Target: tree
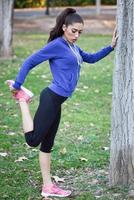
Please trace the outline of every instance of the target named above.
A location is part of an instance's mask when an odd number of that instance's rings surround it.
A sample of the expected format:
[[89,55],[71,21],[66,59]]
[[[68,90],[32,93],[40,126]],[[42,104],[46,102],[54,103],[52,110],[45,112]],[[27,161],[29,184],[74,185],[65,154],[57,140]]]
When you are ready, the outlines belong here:
[[114,186],[118,184],[123,185],[132,185],[134,178],[134,0],[117,0],[117,31],[119,36],[118,43],[116,48],[115,63],[115,67],[113,75],[113,88],[112,111],[112,129],[111,139],[110,162],[110,185]]
[[46,9],[45,14],[48,15],[50,14],[49,7],[50,9],[50,0],[46,0]]
[[100,15],[101,4],[101,0],[96,0],[96,15]]
[[0,0],[0,57],[8,57],[12,55],[12,31],[13,15],[13,8],[14,0]]

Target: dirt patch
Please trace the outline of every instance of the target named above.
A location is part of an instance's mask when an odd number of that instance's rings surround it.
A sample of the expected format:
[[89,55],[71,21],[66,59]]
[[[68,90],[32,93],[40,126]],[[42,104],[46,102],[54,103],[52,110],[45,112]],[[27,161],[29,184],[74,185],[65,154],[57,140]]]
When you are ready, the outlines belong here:
[[[47,17],[45,16],[44,18],[34,19],[15,19],[14,22],[14,30],[13,28],[14,33],[19,32],[27,32],[48,33],[55,24],[55,17]],[[84,29],[84,33],[95,34],[112,34],[113,31],[115,26],[115,21],[112,17],[112,19],[101,19],[85,18],[84,21],[85,22]]]

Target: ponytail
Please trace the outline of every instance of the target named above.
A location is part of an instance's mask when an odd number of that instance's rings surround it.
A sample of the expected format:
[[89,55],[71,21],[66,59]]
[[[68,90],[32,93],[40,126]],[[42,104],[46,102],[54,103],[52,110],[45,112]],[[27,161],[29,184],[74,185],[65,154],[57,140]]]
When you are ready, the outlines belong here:
[[64,32],[63,31],[62,26],[63,28],[63,24],[65,24],[67,26],[74,23],[78,22],[79,23],[83,23],[83,21],[81,17],[82,16],[80,16],[77,14],[75,9],[71,8],[66,8],[64,11],[63,10],[59,16],[57,16],[56,20],[56,24],[54,28],[50,31],[50,36],[49,34],[48,42],[49,42],[57,38],[58,37],[62,36]]

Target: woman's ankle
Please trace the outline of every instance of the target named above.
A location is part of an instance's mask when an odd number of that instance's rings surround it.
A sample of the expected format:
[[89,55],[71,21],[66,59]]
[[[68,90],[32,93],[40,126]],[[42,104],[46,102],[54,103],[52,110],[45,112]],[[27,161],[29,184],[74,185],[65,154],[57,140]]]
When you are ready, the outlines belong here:
[[53,184],[54,183],[50,180],[46,181],[43,182],[43,187],[45,187]]

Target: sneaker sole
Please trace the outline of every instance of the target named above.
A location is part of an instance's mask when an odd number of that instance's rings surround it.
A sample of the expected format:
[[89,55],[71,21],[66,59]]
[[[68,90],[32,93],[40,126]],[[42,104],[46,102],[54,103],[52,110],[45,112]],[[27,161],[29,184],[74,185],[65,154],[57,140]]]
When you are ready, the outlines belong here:
[[44,197],[67,197],[71,195],[71,191],[70,194],[65,195],[51,194],[42,192],[41,195]]

